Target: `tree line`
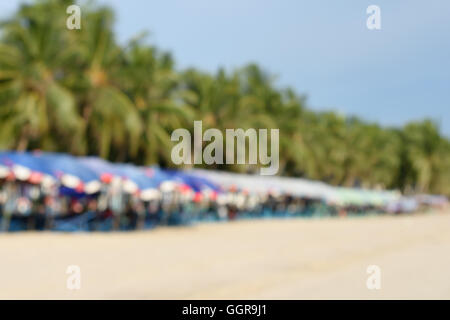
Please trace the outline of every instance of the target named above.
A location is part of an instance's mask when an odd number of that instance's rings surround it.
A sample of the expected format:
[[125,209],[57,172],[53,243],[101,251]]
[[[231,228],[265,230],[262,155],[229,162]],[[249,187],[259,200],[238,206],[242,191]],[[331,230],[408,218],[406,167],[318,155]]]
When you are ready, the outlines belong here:
[[[278,88],[273,76],[254,63],[232,71],[220,69],[214,74],[196,69],[178,70],[171,54],[147,43],[144,34],[136,36],[124,44],[119,44],[114,33],[114,13],[111,8],[91,3],[82,8],[82,29],[69,31],[66,27],[66,9],[73,1],[43,0],[21,5],[15,13],[0,23],[0,149],[21,150],[40,150],[66,152],[76,155],[97,155],[112,161],[174,166],[170,158],[172,146],[171,133],[178,128],[193,130],[193,120],[202,120],[204,129],[249,128],[280,129],[280,174],[320,180],[336,185],[395,188],[408,192],[424,192],[450,194],[450,140],[441,134],[436,123],[429,119],[409,123],[400,128],[385,127],[353,117],[346,117],[333,112],[317,112],[307,108],[305,98],[290,88]],[[238,165],[215,165],[215,169],[243,172],[255,172],[254,166]]]

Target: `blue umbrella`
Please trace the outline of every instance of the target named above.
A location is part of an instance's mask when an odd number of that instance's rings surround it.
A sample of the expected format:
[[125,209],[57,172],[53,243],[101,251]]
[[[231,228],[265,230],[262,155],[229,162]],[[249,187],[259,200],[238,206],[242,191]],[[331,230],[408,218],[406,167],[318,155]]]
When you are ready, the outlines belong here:
[[28,152],[0,152],[0,165],[8,167],[12,170],[14,166],[20,166],[29,169],[30,171],[51,176],[56,179],[56,177],[48,162],[40,158],[35,156],[35,154]]
[[145,172],[144,173],[148,178],[153,180],[155,184],[159,185],[164,182],[169,181],[171,180],[171,176],[169,175],[164,171],[158,167],[154,166],[150,167],[144,167],[141,169]]
[[[33,155],[36,159],[39,159],[47,164],[51,171],[52,175],[60,179],[62,186],[63,186],[72,190],[74,189],[79,193],[95,193],[99,191],[100,187],[100,178],[98,174],[83,164],[74,157],[66,154],[41,152]],[[63,193],[66,191],[64,188]]]
[[156,179],[153,179],[146,174],[143,168],[138,167],[130,164],[114,164],[114,166],[119,173],[125,178],[133,183],[139,190],[154,189],[158,188],[160,182]]
[[192,188],[195,192],[199,192],[207,190],[220,191],[220,187],[212,182],[205,178],[196,176],[182,171],[172,170],[168,170],[164,171],[171,177],[171,179],[177,182],[185,184]]
[[[60,190],[62,194],[72,194],[75,189],[77,195],[85,193],[95,193],[99,190],[98,175],[94,172],[77,161],[74,157],[64,154],[40,152],[2,152],[0,155],[0,164],[9,167],[17,176],[23,180],[28,180],[33,172],[49,176],[56,180],[61,180],[61,186]],[[20,167],[30,170],[22,178],[20,173],[24,172]]]
[[156,167],[139,167],[129,164],[121,164],[111,163],[100,158],[94,157],[83,157],[78,160],[93,170],[99,175],[112,175],[127,179],[133,182],[141,190],[152,188],[157,188],[159,184],[165,181],[169,178],[162,170]]
[[53,172],[56,176],[60,176],[63,174],[71,175],[78,178],[84,183],[88,183],[94,181],[98,181],[99,177],[97,173],[86,166],[79,161],[74,157],[66,154],[56,153],[51,153],[48,152],[44,153],[35,154],[34,157],[46,161]]
[[109,175],[114,176],[123,177],[125,173],[120,169],[120,167],[103,159],[96,157],[81,157],[77,160],[92,170],[101,178],[103,177],[101,176]]
[[188,176],[195,181],[200,186],[201,190],[210,189],[214,191],[219,192],[221,191],[221,187],[215,183],[204,177],[200,177],[193,174],[187,173],[184,174],[187,176]]

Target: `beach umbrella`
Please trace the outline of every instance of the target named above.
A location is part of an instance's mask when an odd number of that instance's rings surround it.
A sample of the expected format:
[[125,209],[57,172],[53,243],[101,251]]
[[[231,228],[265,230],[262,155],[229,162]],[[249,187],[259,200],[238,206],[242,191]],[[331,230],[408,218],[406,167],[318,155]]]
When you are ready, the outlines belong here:
[[0,179],[2,179],[7,178],[10,174],[10,169],[6,162],[8,162],[6,152],[2,151],[0,151]]
[[216,183],[205,177],[199,176],[194,173],[188,172],[182,172],[182,178],[188,185],[192,187],[192,188],[195,193],[193,201],[198,202],[202,200],[204,196],[212,200],[217,200],[218,195],[223,191],[220,185]]
[[165,170],[165,173],[169,176],[171,180],[181,185],[187,186],[191,188],[195,192],[204,192],[211,191],[218,192],[221,190],[220,186],[207,178],[198,175],[193,172],[188,173],[188,172],[176,170]]
[[146,177],[146,178],[151,180],[153,187],[147,188],[141,191],[141,200],[147,201],[161,198],[161,190],[160,192],[161,186],[165,183],[171,183],[171,177],[164,171],[158,167],[154,166],[152,167],[142,167],[141,169]]
[[242,174],[238,174],[213,170],[193,169],[188,172],[193,174],[198,177],[204,178],[221,190],[243,190],[254,193],[261,193],[268,192],[269,189],[273,189],[274,186],[269,183],[270,181],[260,176],[248,175]]
[[62,186],[80,193],[92,194],[98,192],[101,186],[99,175],[81,162],[75,157],[66,154],[44,152],[33,154],[35,158],[46,162],[52,173],[52,175],[58,178]]
[[159,197],[159,193],[158,186],[164,181],[168,179],[166,175],[158,167],[140,167],[129,164],[120,164],[112,163],[97,157],[83,157],[78,160],[97,173],[100,177],[102,182],[108,183],[112,181],[113,178],[120,178],[125,192],[130,193],[134,193],[139,192],[142,200],[151,200]]
[[17,180],[30,182],[36,184],[41,183],[54,184],[56,177],[48,163],[40,158],[36,157],[34,153],[26,152],[0,152],[0,176],[7,177],[11,172]]
[[103,159],[96,157],[81,157],[77,160],[81,162],[81,163],[89,168],[95,172],[99,176],[101,181],[105,183],[110,183],[114,177],[122,177],[126,174],[120,169],[120,167],[113,164]]
[[152,180],[154,184],[158,185],[159,186],[160,184],[171,180],[171,176],[170,175],[166,173],[166,171],[161,169],[161,168],[154,166],[150,167],[143,167],[141,168],[143,171],[146,177]]
[[193,192],[194,192],[193,186],[189,183],[188,182],[186,178],[183,178],[183,176],[180,171],[171,169],[165,169],[163,171],[167,178],[161,185],[161,190],[164,192],[170,192],[176,189],[184,193]]
[[197,191],[207,191],[211,190],[212,191],[218,192],[222,191],[220,185],[212,181],[207,178],[196,175],[194,174],[196,173],[181,172],[181,178],[185,181],[186,181],[188,185],[191,185],[194,190]]
[[[146,194],[148,190],[157,190],[161,182],[161,180],[153,176],[150,172],[154,172],[155,171],[150,171],[146,168],[135,166],[131,164],[113,164],[120,173],[123,180],[123,187],[125,192],[132,193],[140,192]],[[154,193],[154,191],[151,192]]]
[[432,206],[442,206],[447,205],[448,201],[447,197],[440,195],[435,195],[424,194],[416,196],[416,198],[419,204],[422,204]]

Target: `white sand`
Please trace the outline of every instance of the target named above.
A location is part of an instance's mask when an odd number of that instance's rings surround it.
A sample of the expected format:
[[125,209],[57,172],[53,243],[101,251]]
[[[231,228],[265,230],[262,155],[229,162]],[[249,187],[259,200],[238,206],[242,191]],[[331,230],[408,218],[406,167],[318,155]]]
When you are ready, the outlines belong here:
[[[143,299],[302,299],[330,298],[335,299],[423,298],[450,299],[450,214],[439,213],[415,216],[318,219],[260,220],[198,225],[194,227],[164,228],[143,232],[90,234],[26,233],[0,235],[0,298],[78,299],[82,298]],[[370,265],[378,265],[381,269],[381,290],[368,290],[366,286],[367,275],[366,268]],[[81,269],[81,290],[68,290],[66,269],[69,265],[78,265]]]

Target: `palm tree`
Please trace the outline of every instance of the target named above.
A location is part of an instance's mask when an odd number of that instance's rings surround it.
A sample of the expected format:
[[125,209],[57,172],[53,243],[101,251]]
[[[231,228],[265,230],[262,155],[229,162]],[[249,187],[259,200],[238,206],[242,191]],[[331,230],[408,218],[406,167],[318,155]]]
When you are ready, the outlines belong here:
[[124,77],[123,88],[128,95],[132,97],[144,125],[143,132],[139,144],[139,150],[140,156],[138,161],[147,164],[159,163],[167,165],[171,164],[170,158],[172,143],[170,138],[171,132],[177,128],[191,126],[194,118],[192,110],[187,105],[183,104],[178,96],[179,79],[174,69],[174,63],[170,54],[160,52],[154,47],[143,45],[140,40],[132,40],[127,47],[125,56]]
[[[257,66],[250,66],[236,71],[229,76],[224,70],[220,70],[214,77],[197,71],[192,69],[185,72],[183,76],[182,96],[184,102],[197,112],[197,119],[202,120],[204,129],[213,128],[217,128],[223,132],[227,129],[232,129],[241,128],[245,130],[249,128],[259,129],[260,128],[273,129],[278,128],[275,119],[270,114],[265,111],[267,104],[263,97],[259,96],[256,91],[270,88],[258,88],[249,70]],[[257,168],[252,165],[226,165],[219,167],[229,168],[236,171],[253,171]]]
[[429,120],[424,120],[426,121],[408,124],[404,129],[404,139],[408,146],[408,156],[413,166],[413,169],[417,177],[416,186],[417,190],[421,192],[429,192],[437,182],[444,170],[448,156],[446,158],[446,144],[440,135],[436,124]]
[[113,14],[109,8],[97,8],[83,11],[84,23],[80,32],[72,33],[78,45],[73,49],[75,54],[72,61],[78,71],[73,81],[70,82],[70,86],[77,96],[77,103],[86,126],[86,138],[88,142],[88,152],[112,159],[126,160],[128,156],[136,156],[139,145],[139,139],[142,132],[142,123],[135,105],[130,97],[125,94],[121,87],[122,69],[124,58],[123,48],[116,44],[112,30]]
[[0,44],[0,97],[1,101],[0,114],[2,125],[0,129],[0,145],[5,148],[13,148],[19,150],[24,150],[30,148],[43,148],[53,150],[67,149],[72,152],[78,151],[83,123],[76,110],[74,97],[71,91],[62,85],[59,80],[67,72],[66,65],[70,52],[67,48],[68,39],[67,34],[61,26],[65,23],[65,16],[61,14],[64,2],[49,1],[31,6],[24,4],[13,17],[1,24],[2,36]]

